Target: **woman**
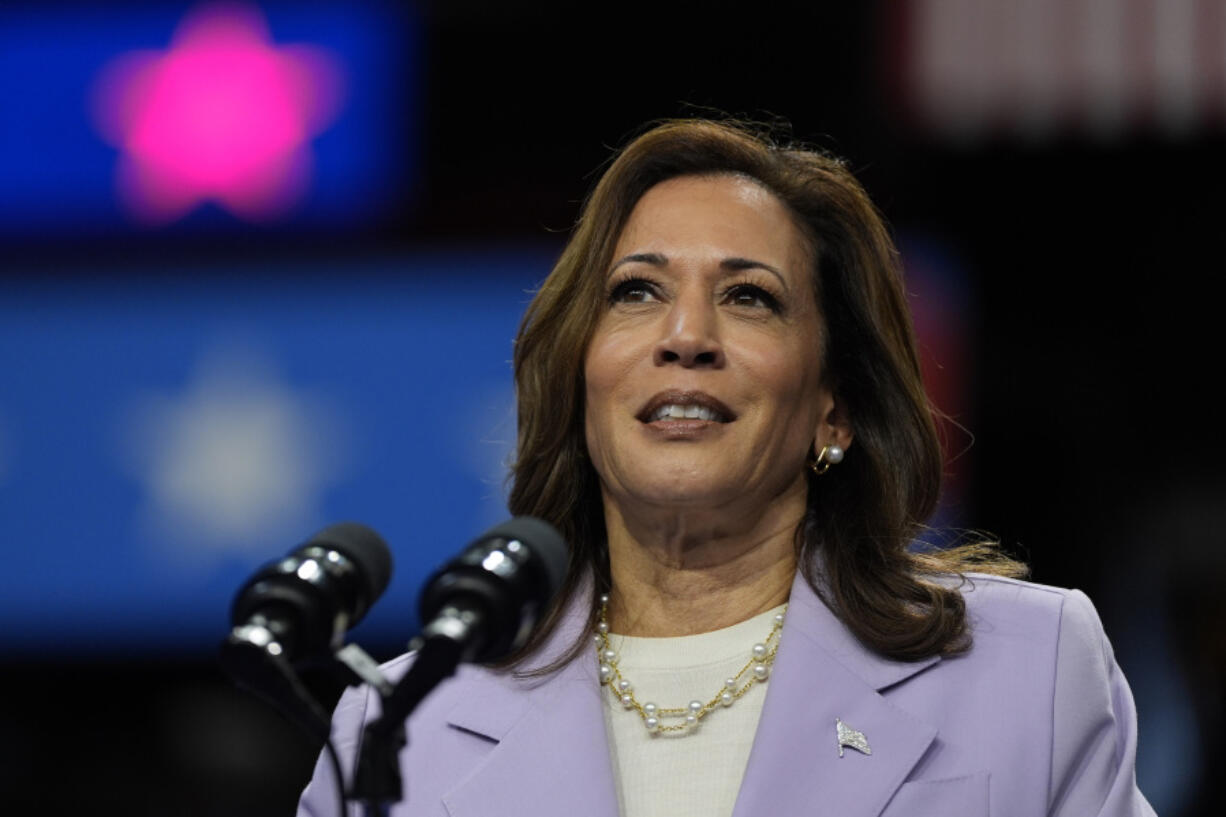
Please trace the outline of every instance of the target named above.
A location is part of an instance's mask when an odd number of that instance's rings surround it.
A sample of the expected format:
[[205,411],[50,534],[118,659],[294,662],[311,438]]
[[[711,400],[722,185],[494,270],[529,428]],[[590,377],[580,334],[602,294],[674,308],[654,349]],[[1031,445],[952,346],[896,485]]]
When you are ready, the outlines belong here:
[[[1017,582],[1022,567],[983,545],[923,554],[909,548],[938,499],[941,459],[892,242],[864,191],[840,163],[813,151],[781,147],[737,125],[687,120],[660,125],[626,146],[598,183],[558,264],[527,311],[515,348],[520,431],[510,510],[551,521],[573,547],[562,599],[526,648],[503,668],[467,668],[414,712],[402,761],[408,792],[397,814],[612,815],[1152,815],[1134,783],[1135,726],[1131,699],[1090,602],[1080,593]],[[362,722],[377,715],[377,696],[351,689],[339,704],[333,726],[349,767]],[[303,796],[303,814],[330,815],[336,793],[323,767]]]

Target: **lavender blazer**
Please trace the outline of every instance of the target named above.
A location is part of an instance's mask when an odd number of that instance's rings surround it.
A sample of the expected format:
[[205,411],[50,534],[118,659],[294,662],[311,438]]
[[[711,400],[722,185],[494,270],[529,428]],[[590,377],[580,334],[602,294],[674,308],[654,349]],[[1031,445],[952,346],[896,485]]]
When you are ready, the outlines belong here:
[[[974,647],[964,656],[907,663],[883,659],[858,643],[801,578],[795,582],[760,721],[733,815],[838,815],[842,817],[1140,817],[1154,812],[1135,786],[1136,727],[1133,701],[1091,602],[1079,592],[978,575],[963,589],[974,634]],[[392,814],[450,817],[617,817],[619,809],[593,655],[544,678],[527,680],[468,666],[421,703],[408,722],[409,745],[400,756],[407,797]],[[363,723],[377,715],[380,701],[368,688],[350,688],[338,703],[332,730],[348,775],[351,771]],[[335,817],[335,782],[322,758],[299,806],[299,817]],[[560,654],[584,629],[591,595],[574,603],[541,659]],[[840,756],[835,719],[864,734],[872,754],[847,749]],[[398,678],[408,665],[404,656],[384,668]]]

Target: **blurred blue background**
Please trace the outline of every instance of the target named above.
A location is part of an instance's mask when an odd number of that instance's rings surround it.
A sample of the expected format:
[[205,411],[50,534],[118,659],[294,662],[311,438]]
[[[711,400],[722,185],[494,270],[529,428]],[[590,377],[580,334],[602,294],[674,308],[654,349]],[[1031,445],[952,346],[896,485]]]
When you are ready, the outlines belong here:
[[516,433],[509,355],[518,315],[552,256],[522,249],[508,253],[422,252],[382,263],[231,269],[232,280],[166,270],[157,280],[113,278],[75,282],[71,288],[29,279],[11,283],[0,308],[0,364],[3,368],[4,458],[0,504],[11,542],[42,543],[36,547],[14,547],[0,583],[0,617],[15,622],[32,609],[46,612],[0,634],[0,648],[80,655],[121,650],[201,652],[214,648],[228,621],[227,601],[257,562],[277,557],[325,523],[350,518],[363,520],[398,545],[395,591],[373,613],[364,635],[392,643],[413,633],[416,587],[468,530],[474,535],[505,518],[504,480]]
[[848,158],[899,238],[932,398],[946,413],[947,483],[938,523],[989,530],[1032,566],[1035,581],[1084,588],[1096,603],[1139,703],[1139,781],[1161,815],[1185,817],[1224,813],[1211,771],[1222,766],[1226,680],[1226,488],[1217,396],[1218,244],[1226,209],[1220,190],[1226,155],[1226,5],[1217,0],[922,0],[783,3],[758,14],[737,3],[693,8],[632,1],[599,11],[561,2],[100,2],[48,0],[0,6],[0,508],[6,569],[0,572],[0,674],[12,705],[0,714],[0,793],[11,808],[51,813],[253,815],[289,813],[318,751],[258,703],[233,689],[214,664],[233,592],[252,571],[334,520],[362,520],[389,539],[397,565],[390,590],[352,637],[382,659],[396,654],[415,630],[415,595],[425,574],[504,513],[505,477],[515,432],[510,341],[533,288],[544,278],[609,150],[657,118],[725,112],[789,124],[796,136]]

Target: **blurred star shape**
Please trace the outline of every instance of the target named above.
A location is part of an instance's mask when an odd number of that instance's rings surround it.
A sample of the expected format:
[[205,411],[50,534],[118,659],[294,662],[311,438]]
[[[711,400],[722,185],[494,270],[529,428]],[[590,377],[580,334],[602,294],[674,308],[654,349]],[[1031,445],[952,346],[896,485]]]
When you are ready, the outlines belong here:
[[183,559],[260,549],[291,536],[300,536],[318,522],[322,497],[327,488],[344,478],[350,448],[347,425],[330,398],[292,387],[260,348],[231,340],[206,351],[185,387],[176,394],[148,393],[136,399],[123,416],[123,455],[144,487],[145,503],[143,524],[149,537]]
[[339,61],[326,50],[308,45],[273,45],[263,13],[253,6],[223,3],[198,7],[183,17],[166,51],[132,51],[118,57],[102,68],[93,98],[95,120],[103,137],[121,150],[117,171],[118,194],[138,220],[154,226],[177,220],[205,201],[213,201],[245,221],[267,221],[282,215],[302,198],[309,186],[312,163],[310,140],[328,127],[339,111],[343,89]]

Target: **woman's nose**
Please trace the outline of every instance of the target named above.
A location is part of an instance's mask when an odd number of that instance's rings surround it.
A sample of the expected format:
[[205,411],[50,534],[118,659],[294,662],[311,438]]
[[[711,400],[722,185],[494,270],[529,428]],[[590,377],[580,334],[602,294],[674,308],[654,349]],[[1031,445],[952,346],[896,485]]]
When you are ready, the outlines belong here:
[[719,338],[718,321],[714,304],[704,297],[682,297],[673,303],[667,314],[663,333],[654,351],[654,361],[656,365],[677,364],[687,368],[701,367],[722,368],[725,362],[724,351]]

